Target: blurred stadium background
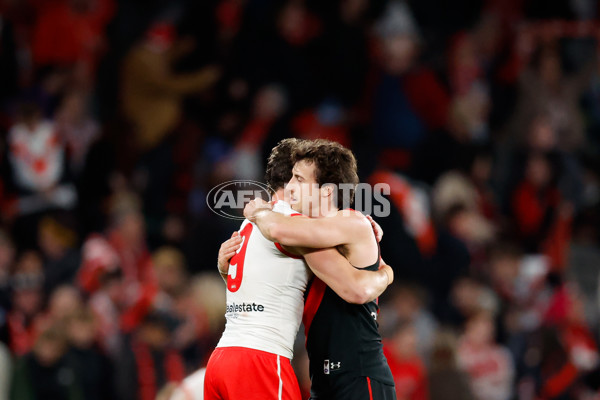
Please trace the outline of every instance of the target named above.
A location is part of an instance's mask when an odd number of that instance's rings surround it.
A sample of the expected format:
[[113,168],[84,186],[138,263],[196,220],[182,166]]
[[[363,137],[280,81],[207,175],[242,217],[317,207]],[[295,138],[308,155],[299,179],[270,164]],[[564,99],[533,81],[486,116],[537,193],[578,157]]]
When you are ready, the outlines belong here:
[[[600,197],[600,88],[598,2],[591,0],[415,0],[401,1],[335,0],[1,0],[0,11],[0,399],[30,400],[121,399],[153,400],[169,382],[176,382],[205,364],[224,327],[224,286],[214,268],[219,245],[239,224],[210,213],[204,198],[214,185],[232,179],[261,180],[267,153],[282,137],[329,138],[354,149],[362,181],[389,183],[392,215],[378,219],[384,230],[382,256],[395,268],[396,280],[381,299],[380,327],[400,399],[600,399],[599,335]],[[309,384],[301,337],[294,362],[305,396]]]

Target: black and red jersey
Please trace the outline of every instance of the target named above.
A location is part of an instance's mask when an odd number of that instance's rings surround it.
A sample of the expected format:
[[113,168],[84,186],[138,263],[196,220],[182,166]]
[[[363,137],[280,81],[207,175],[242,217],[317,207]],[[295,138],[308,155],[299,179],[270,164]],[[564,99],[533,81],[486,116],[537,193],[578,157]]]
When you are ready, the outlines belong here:
[[[384,354],[381,338],[379,333],[377,319],[379,308],[375,300],[361,305],[348,303],[340,297],[321,280],[314,276],[305,295],[305,306],[303,320],[306,336],[306,346],[310,362],[311,390],[311,399],[336,399],[335,393],[342,389],[337,387],[352,378],[367,377],[389,385],[395,384]],[[379,269],[379,260],[374,264],[363,269],[375,271]]]

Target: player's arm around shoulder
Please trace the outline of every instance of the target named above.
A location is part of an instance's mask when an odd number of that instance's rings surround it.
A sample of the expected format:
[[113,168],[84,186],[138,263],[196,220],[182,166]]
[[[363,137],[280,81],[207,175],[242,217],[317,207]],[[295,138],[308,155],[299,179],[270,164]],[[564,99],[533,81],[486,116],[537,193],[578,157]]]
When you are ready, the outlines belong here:
[[351,265],[347,259],[338,252],[337,248],[316,249],[312,248],[297,248],[296,251],[302,255],[312,271],[320,279],[343,299],[349,303],[358,304],[363,304],[372,301],[381,295],[393,280],[393,271],[389,265],[384,265],[377,271],[370,271],[358,269]]
[[356,235],[363,231],[366,225],[371,232],[369,221],[353,212],[339,211],[334,215],[320,218],[294,217],[285,216],[269,210],[261,209],[253,215],[245,215],[257,225],[265,237],[286,246],[298,247],[321,248],[333,247],[349,243],[356,238]]

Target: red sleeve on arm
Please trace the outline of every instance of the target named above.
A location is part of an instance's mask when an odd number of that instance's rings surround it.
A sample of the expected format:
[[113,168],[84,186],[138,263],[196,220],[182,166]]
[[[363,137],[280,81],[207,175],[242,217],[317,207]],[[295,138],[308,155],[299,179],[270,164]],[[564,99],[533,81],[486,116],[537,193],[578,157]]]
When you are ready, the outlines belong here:
[[569,362],[561,368],[562,369],[548,379],[546,381],[542,389],[542,394],[543,398],[554,398],[565,391],[574,381],[577,377],[577,368],[573,364]]

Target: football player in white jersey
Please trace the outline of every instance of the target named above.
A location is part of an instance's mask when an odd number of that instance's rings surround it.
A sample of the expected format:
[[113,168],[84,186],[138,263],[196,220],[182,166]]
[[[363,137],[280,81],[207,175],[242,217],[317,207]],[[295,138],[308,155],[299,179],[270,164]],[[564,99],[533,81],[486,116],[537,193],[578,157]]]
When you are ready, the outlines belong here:
[[[245,219],[238,235],[224,243],[219,254],[219,270],[227,281],[227,323],[222,337],[211,357],[207,366],[204,390],[205,400],[227,399],[238,400],[300,399],[299,387],[290,362],[292,356],[293,344],[303,314],[304,298],[309,273],[306,264],[346,301],[363,303],[376,298],[393,281],[393,273],[390,267],[385,265],[379,271],[363,271],[355,269],[335,248],[312,251],[303,258],[289,253],[279,245],[266,239],[254,224]],[[298,143],[298,139],[285,139],[273,149],[267,168],[267,183],[277,191],[275,195],[283,199],[283,187],[291,176],[291,152]],[[275,211],[288,215],[298,215],[285,202],[277,202],[274,207]],[[228,251],[230,245],[236,251]]]

